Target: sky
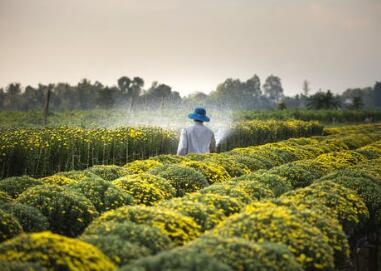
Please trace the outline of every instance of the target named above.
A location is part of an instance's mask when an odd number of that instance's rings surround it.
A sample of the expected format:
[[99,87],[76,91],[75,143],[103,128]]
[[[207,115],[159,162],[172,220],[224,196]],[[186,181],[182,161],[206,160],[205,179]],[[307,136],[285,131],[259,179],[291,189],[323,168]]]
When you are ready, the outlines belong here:
[[0,0],[0,88],[12,82],[20,82],[22,86],[62,82],[74,84],[84,78],[114,86],[120,76],[140,76],[145,80],[147,89],[153,80],[167,84],[184,96],[197,91],[208,93],[227,78],[246,80],[255,74],[259,75],[263,83],[267,75],[274,74],[281,78],[285,94],[293,95],[301,92],[303,80],[309,80],[312,91],[331,89],[338,94],[348,88],[371,86],[381,78],[381,0],[169,0]]

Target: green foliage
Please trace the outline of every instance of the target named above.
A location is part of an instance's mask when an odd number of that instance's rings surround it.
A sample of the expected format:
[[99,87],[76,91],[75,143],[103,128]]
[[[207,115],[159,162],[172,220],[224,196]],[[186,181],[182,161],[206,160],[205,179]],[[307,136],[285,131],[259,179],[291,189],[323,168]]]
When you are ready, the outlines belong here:
[[114,165],[96,165],[94,166],[89,168],[84,171],[89,172],[90,172],[95,174],[107,181],[111,181],[126,175],[132,174],[131,173],[128,169]]
[[222,211],[226,216],[229,216],[235,213],[237,213],[242,209],[244,204],[240,201],[232,197],[228,196],[221,195],[217,194],[207,193],[202,194],[197,192],[196,193],[192,193],[185,196],[184,198],[191,201],[198,202],[208,206],[213,206],[217,209]]
[[186,249],[206,254],[229,266],[234,270],[245,270],[282,271],[301,271],[302,269],[286,246],[277,244],[267,243],[258,244],[241,238],[224,238],[222,237],[209,235],[197,239],[186,246]]
[[193,219],[167,209],[157,207],[139,206],[125,206],[104,213],[92,223],[95,224],[103,223],[108,221],[119,222],[123,222],[130,221],[138,224],[142,224],[154,227],[158,229],[169,237],[176,245],[181,245],[197,237],[200,232],[200,227]]
[[27,205],[16,203],[0,203],[0,209],[14,216],[18,221],[22,227],[25,232],[37,232],[46,230],[49,228],[49,224],[48,219],[44,216],[42,214],[39,210],[33,207]]
[[65,270],[102,271],[111,271],[115,270],[115,266],[97,249],[93,246],[79,240],[70,238],[47,232],[40,232],[42,233],[23,234],[0,244],[0,261],[15,261],[23,263],[33,262],[50,270]]
[[50,225],[50,229],[54,232],[69,236],[75,236],[81,233],[85,228],[98,214],[98,213],[93,205],[87,198],[68,189],[59,186],[51,185],[38,185],[40,186],[33,187],[24,192],[17,198],[17,202],[34,207],[40,211],[48,220]]
[[98,179],[90,180],[89,179],[82,181],[78,182],[68,185],[67,187],[74,191],[83,195],[94,205],[98,212],[102,212],[120,207],[124,205],[131,204],[133,200],[131,196],[125,193],[120,189],[111,183],[102,179]]
[[97,248],[105,255],[116,265],[120,266],[125,265],[135,260],[145,256],[149,256],[149,250],[145,247],[140,246],[127,240],[121,240],[118,236],[114,235],[100,236],[102,235],[88,235],[81,237],[81,240],[87,243],[91,244]]
[[173,249],[175,250],[166,251],[153,256],[142,258],[134,262],[130,265],[121,268],[120,271],[202,271],[206,270],[211,271],[232,271],[231,268],[206,254],[195,252],[190,250],[178,249]]
[[172,185],[176,190],[176,196],[182,196],[188,193],[196,191],[201,189],[209,185],[205,177],[199,172],[192,168],[186,167],[179,165],[166,165],[162,167],[155,168],[149,171],[149,173],[169,180]]
[[201,227],[201,231],[205,231],[211,229],[224,219],[225,217],[224,213],[220,210],[216,208],[212,205],[207,205],[193,201],[189,200],[186,198],[175,198],[168,201],[161,202],[159,206],[176,211],[186,216],[193,218]]
[[21,226],[17,220],[14,216],[0,209],[0,242],[11,238],[17,235],[23,231]]
[[12,197],[15,198],[20,194],[29,188],[34,186],[43,184],[43,182],[41,181],[28,176],[21,176],[17,177],[11,177],[4,179],[0,181],[0,191],[2,191],[6,193]]
[[103,236],[105,237],[114,236],[118,238],[123,241],[132,243],[147,248],[150,254],[155,254],[163,250],[170,249],[173,245],[172,241],[167,235],[157,228],[142,224],[137,224],[133,222],[129,221],[120,222],[118,221],[108,221],[100,223],[96,221],[88,226],[80,238],[83,238],[89,236]]

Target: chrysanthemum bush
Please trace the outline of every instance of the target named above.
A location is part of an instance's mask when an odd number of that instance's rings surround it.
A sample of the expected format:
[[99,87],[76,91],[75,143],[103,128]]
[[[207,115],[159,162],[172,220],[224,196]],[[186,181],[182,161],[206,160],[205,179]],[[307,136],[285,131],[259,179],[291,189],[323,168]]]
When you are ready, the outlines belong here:
[[97,247],[117,265],[120,266],[125,265],[136,259],[153,254],[155,254],[163,250],[170,249],[173,245],[172,241],[158,229],[150,226],[138,224],[131,222],[107,222],[105,223],[90,225],[80,238],[82,240],[90,243]]
[[48,220],[50,225],[50,229],[54,232],[69,236],[75,236],[81,233],[85,228],[98,214],[93,204],[84,196],[74,192],[69,189],[53,185],[41,185],[31,188],[22,193],[17,199],[17,202],[34,207],[40,211]]
[[334,152],[332,153],[322,154],[314,160],[325,165],[329,167],[330,170],[335,170],[343,168],[363,162],[366,160],[365,156],[357,152],[353,151],[342,151],[338,152]]
[[234,187],[240,189],[244,191],[249,195],[252,200],[259,200],[267,198],[271,198],[274,197],[274,193],[264,184],[258,181],[254,180],[230,180],[232,181],[230,183],[234,182]]
[[199,172],[195,169],[179,165],[166,165],[164,166],[155,168],[149,171],[150,174],[156,175],[164,178],[170,181],[171,185],[176,189],[176,196],[182,196],[188,193],[192,192],[197,191],[209,185],[207,179]]
[[286,197],[281,199],[274,199],[265,203],[270,205],[274,204],[280,206],[284,206],[288,207],[292,214],[302,220],[306,223],[312,225],[316,227],[325,235],[325,239],[330,246],[334,252],[335,266],[337,267],[345,264],[349,257],[349,244],[346,236],[341,225],[335,216],[328,215],[330,211],[326,206],[319,206],[319,211],[314,211],[310,209],[300,205],[296,205],[292,200]]
[[115,265],[120,266],[125,265],[137,259],[150,255],[149,250],[145,247],[137,245],[139,244],[129,242],[128,240],[121,240],[118,236],[114,235],[100,236],[102,235],[88,235],[81,237],[81,240],[94,246],[97,248],[112,261]]
[[0,209],[14,216],[20,224],[25,232],[37,232],[41,231],[48,230],[49,226],[48,219],[37,209],[33,207],[26,205],[18,203],[0,203]]
[[225,154],[212,154],[203,162],[209,162],[217,164],[223,167],[228,173],[231,177],[235,177],[250,173],[251,172],[249,168],[243,164],[236,161],[236,160]]
[[205,188],[201,190],[200,189],[200,193],[205,194],[215,194],[219,195],[232,197],[240,202],[247,204],[253,199],[251,197],[244,189],[236,187],[234,183],[228,182],[230,183],[226,183],[214,184]]
[[169,154],[161,154],[163,155],[159,155],[149,158],[151,159],[159,162],[163,164],[176,164],[190,160],[188,158],[184,156],[180,156]]
[[7,261],[0,261],[0,270],[5,271],[47,271],[47,269],[36,263],[28,262]]
[[103,180],[101,177],[91,172],[87,171],[81,171],[77,170],[79,171],[73,171],[61,172],[54,174],[58,176],[63,176],[74,180],[77,181],[94,180]]
[[358,169],[364,170],[369,174],[373,175],[375,177],[379,180],[381,180],[381,158],[377,158],[379,159],[368,160],[358,164],[351,167],[349,168],[356,170],[360,170]]
[[144,177],[147,179],[149,178],[154,179],[148,176],[140,176],[133,175],[129,176],[122,177],[112,182],[114,185],[128,194],[132,196],[134,204],[142,204],[150,206],[159,201],[170,198],[174,195],[175,190],[169,183],[168,189],[173,188],[169,191],[160,189],[160,181],[162,181],[162,185],[164,185],[165,179],[156,176],[150,175],[157,178],[157,185],[153,182],[145,181]]
[[50,270],[74,270],[95,271],[99,270],[106,271],[108,270],[113,271],[115,267],[110,260],[95,247],[77,239],[73,239],[49,232],[40,232],[42,233],[23,234],[0,244],[0,261],[34,262]]
[[67,186],[66,187],[74,191],[83,195],[90,200],[97,210],[100,213],[108,210],[115,209],[124,205],[132,204],[133,200],[131,196],[111,183],[102,179],[96,179],[92,180],[86,180],[74,183]]
[[260,244],[252,242],[242,238],[232,237],[234,238],[226,238],[209,234],[195,240],[184,247],[184,249],[191,251],[195,251],[206,254],[229,266],[234,270],[256,270],[279,271],[299,271],[303,270],[299,264],[296,261],[292,253],[287,248],[285,245],[270,243],[264,243]]
[[297,261],[305,270],[328,270],[333,269],[334,265],[333,250],[329,245],[323,233],[316,227],[305,222],[296,216],[294,216],[289,208],[261,202],[255,202],[246,208],[244,212],[232,216],[217,226],[214,230],[214,234],[226,237],[241,237],[258,243],[269,242],[278,243],[287,245],[289,250],[293,253]]
[[318,166],[313,167],[310,165],[305,163],[301,163],[297,161],[278,166],[268,171],[269,173],[278,175],[286,178],[291,183],[293,188],[305,187],[311,184],[315,180],[319,178],[323,175],[323,172],[319,172]]
[[267,166],[263,159],[261,160],[257,157],[249,156],[251,155],[246,155],[234,152],[229,152],[229,157],[237,162],[246,166],[250,171],[254,171],[267,168]]
[[368,145],[357,149],[356,152],[357,152],[365,156],[369,159],[376,159],[381,157],[381,143],[377,143],[379,144],[372,145]]
[[363,200],[367,207],[369,211],[370,217],[369,221],[371,227],[376,228],[381,226],[381,183],[376,179],[365,172],[360,170],[356,171],[345,169],[337,172],[326,176],[316,181],[319,182],[329,180],[345,187],[353,190]]
[[169,237],[176,245],[181,245],[195,238],[200,234],[201,228],[193,219],[171,210],[163,208],[150,206],[126,206],[103,213],[100,217],[95,220],[92,224],[97,224],[107,222],[107,221],[120,222],[130,221],[138,224],[142,224],[154,227],[158,229]]
[[210,257],[210,255],[198,252],[191,250],[187,250],[178,248],[171,250],[162,252],[156,255],[142,258],[136,261],[129,265],[123,267],[118,271],[178,271],[191,270],[200,271],[204,270],[213,271],[234,271],[230,267],[214,258]]
[[171,240],[166,233],[155,227],[143,224],[139,224],[129,221],[125,221],[121,222],[117,221],[108,221],[100,223],[96,221],[89,225],[81,236],[80,238],[83,238],[87,236],[102,236],[106,237],[111,236],[116,236],[121,240],[139,245],[139,246],[147,248],[150,254],[155,254],[161,251],[170,249],[175,245]]
[[47,184],[58,185],[62,186],[72,184],[78,181],[75,180],[64,176],[58,175],[52,175],[40,179],[43,183]]
[[84,171],[86,172],[90,172],[97,175],[107,181],[111,181],[121,177],[127,175],[131,174],[131,171],[130,171],[126,168],[114,165],[96,165],[94,166],[89,168]]
[[240,201],[232,197],[228,196],[220,195],[219,194],[205,193],[204,194],[197,192],[186,195],[184,198],[188,200],[193,201],[197,203],[201,203],[205,205],[212,206],[213,206],[217,209],[222,211],[226,216],[229,216],[235,213],[237,213],[243,208],[244,204]]
[[0,203],[7,202],[12,202],[13,200],[8,194],[2,191],[0,191]]
[[163,165],[163,163],[159,162],[160,161],[149,159],[145,159],[147,160],[136,160],[125,165],[124,168],[131,172],[131,173],[136,174],[147,172],[149,170],[153,168],[158,167]]
[[0,209],[0,242],[11,238],[17,235],[23,231],[22,227],[14,216]]
[[207,205],[190,200],[186,198],[175,198],[168,201],[161,202],[159,206],[172,210],[176,211],[186,216],[193,218],[200,226],[202,231],[210,229],[217,225],[220,222],[225,219],[224,212],[216,208],[212,205]]
[[228,172],[221,166],[215,163],[203,161],[185,161],[187,162],[182,162],[181,165],[192,168],[202,173],[207,180],[209,184],[218,183],[226,181],[230,179],[231,178]]
[[11,177],[1,180],[0,181],[0,191],[2,191],[6,193],[12,197],[15,198],[27,189],[34,186],[43,184],[43,182],[34,178],[27,176],[19,176],[17,177]]
[[262,184],[266,187],[271,190],[274,195],[274,196],[278,196],[286,192],[291,190],[292,188],[291,182],[287,179],[283,177],[279,176],[275,174],[272,174],[265,170],[260,170],[253,173],[252,173],[236,178],[237,181],[253,181],[258,182]]
[[368,209],[363,201],[354,191],[343,186],[330,181],[325,181],[323,182],[315,183],[307,187],[303,188],[283,194],[280,198],[287,198],[299,205],[309,208],[318,212],[320,207],[324,206],[329,208],[333,216],[336,216],[348,236],[352,235],[355,231],[363,226],[366,222],[369,216]]

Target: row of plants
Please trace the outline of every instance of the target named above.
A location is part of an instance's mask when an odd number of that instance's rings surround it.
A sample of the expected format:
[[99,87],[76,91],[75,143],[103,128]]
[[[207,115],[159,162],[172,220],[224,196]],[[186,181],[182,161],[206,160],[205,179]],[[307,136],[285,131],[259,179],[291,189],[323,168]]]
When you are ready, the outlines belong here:
[[[9,129],[0,131],[0,178],[22,175],[27,175],[38,177],[50,175],[60,171],[79,170],[87,168],[97,164],[108,164],[123,165],[128,162],[161,154],[168,154],[176,152],[178,141],[178,132],[155,127],[144,127],[138,128],[126,127],[111,129],[88,129],[73,127],[59,127],[55,128],[29,129]],[[229,128],[229,132],[222,142],[221,149],[226,150],[239,146],[255,145],[296,137],[317,135],[322,133],[322,126],[314,122],[289,121],[285,122],[279,121],[263,121],[261,122],[249,122],[245,124],[239,124]]]
[[[15,238],[0,245],[0,258],[6,266],[28,265],[34,268],[47,267],[50,271],[68,267],[86,270],[112,270],[117,266],[128,265],[121,270],[302,270],[330,270],[339,259],[348,257],[346,236],[353,236],[367,215],[367,209],[357,194],[338,183],[333,191],[331,181],[322,180],[323,185],[309,184],[333,171],[363,163],[376,172],[381,161],[373,158],[381,154],[380,143],[368,144],[381,138],[375,126],[372,133],[309,138],[292,139],[282,142],[255,147],[243,148],[220,154],[178,156],[162,155],[146,160],[129,163],[124,167],[112,166],[98,166],[82,171],[59,173],[45,178],[15,177],[0,181],[0,198],[4,206],[28,207],[46,219],[44,223],[33,220],[37,215],[28,216],[41,228],[32,231],[37,232],[48,229],[54,232],[73,237],[80,235],[78,239],[72,239],[48,232],[18,235],[22,230],[27,231],[16,216],[17,212],[3,211],[8,227],[2,228],[2,239]],[[95,247],[87,248],[84,254],[83,241],[92,244],[109,257],[108,261]],[[87,262],[91,256],[99,268]],[[344,238],[339,225],[346,225]],[[67,246],[57,244],[69,242]],[[50,251],[49,257],[42,257]]]
[[283,120],[294,119],[306,121],[319,121],[325,123],[363,123],[364,121],[375,122],[381,121],[381,110],[339,110],[336,109],[332,110],[292,110],[252,111],[248,111],[236,112],[233,117],[237,120]]

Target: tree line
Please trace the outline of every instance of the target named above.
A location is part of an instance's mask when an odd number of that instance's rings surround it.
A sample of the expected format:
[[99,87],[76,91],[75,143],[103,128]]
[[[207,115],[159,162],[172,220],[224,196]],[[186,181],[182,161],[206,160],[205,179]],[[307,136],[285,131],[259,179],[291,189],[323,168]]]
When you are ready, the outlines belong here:
[[97,81],[95,82],[85,79],[73,86],[67,83],[47,84],[40,84],[36,87],[28,85],[24,89],[20,83],[11,83],[4,88],[0,88],[0,110],[18,110],[22,111],[40,109],[44,106],[47,93],[50,92],[50,108],[57,110],[72,110],[76,109],[85,110],[99,108],[124,107],[131,111],[141,109],[145,110],[162,108],[201,105],[212,107],[230,109],[245,109],[243,110],[277,108],[282,109],[291,108],[329,109],[342,107],[356,109],[381,107],[381,82],[377,82],[373,87],[348,89],[340,95],[334,95],[330,89],[324,92],[320,90],[311,95],[311,91],[308,81],[304,81],[300,94],[290,97],[285,96],[280,77],[273,75],[268,76],[262,85],[259,76],[255,75],[245,81],[230,78],[221,83],[208,95],[199,91],[186,97],[181,97],[179,93],[166,84],[161,84],[156,81],[145,89],[145,81],[139,77],[132,78],[125,76],[120,77],[114,86],[107,86]]

